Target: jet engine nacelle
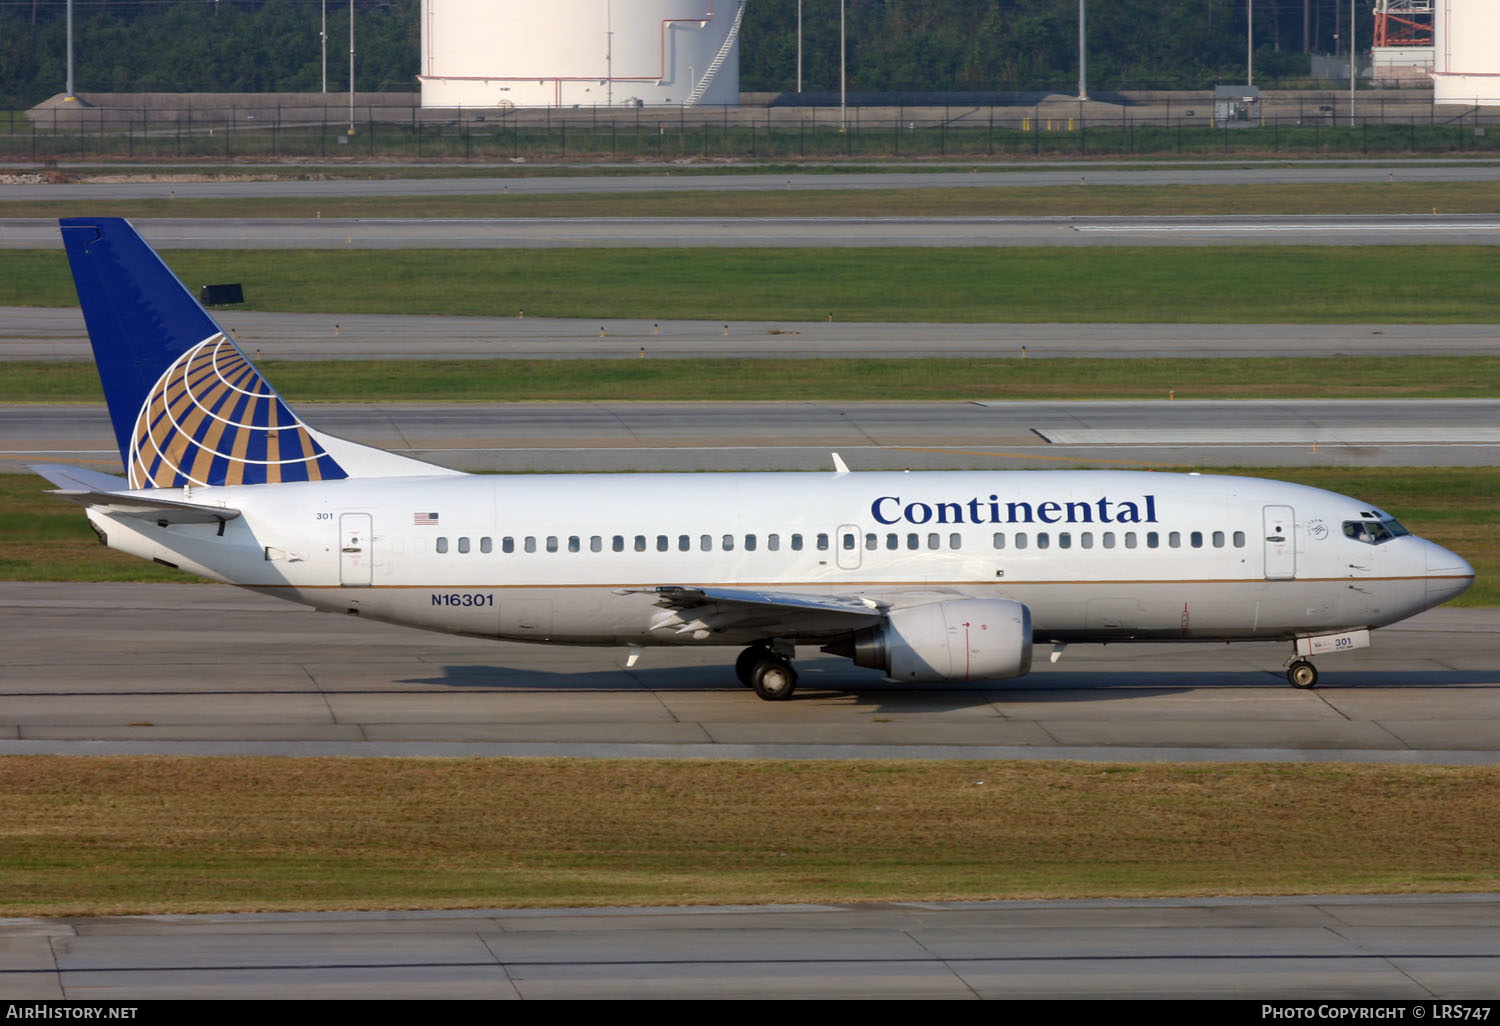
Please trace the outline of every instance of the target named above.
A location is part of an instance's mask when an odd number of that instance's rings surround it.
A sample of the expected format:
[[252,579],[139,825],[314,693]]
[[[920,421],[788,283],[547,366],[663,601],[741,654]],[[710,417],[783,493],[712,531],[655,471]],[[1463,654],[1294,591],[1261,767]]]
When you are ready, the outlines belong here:
[[857,665],[885,670],[891,679],[903,682],[931,682],[1013,678],[1024,675],[1030,671],[1032,648],[1032,626],[1029,608],[1018,601],[1000,599],[968,599],[935,603],[890,611],[885,624],[855,633],[851,652],[846,652]]

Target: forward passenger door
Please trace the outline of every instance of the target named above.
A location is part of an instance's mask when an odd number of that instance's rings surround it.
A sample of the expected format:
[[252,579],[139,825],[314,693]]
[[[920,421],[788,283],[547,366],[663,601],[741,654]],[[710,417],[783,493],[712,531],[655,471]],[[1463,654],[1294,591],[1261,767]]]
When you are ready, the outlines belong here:
[[1269,580],[1289,580],[1295,578],[1295,525],[1293,508],[1286,506],[1265,506],[1263,510],[1264,518],[1264,577]]

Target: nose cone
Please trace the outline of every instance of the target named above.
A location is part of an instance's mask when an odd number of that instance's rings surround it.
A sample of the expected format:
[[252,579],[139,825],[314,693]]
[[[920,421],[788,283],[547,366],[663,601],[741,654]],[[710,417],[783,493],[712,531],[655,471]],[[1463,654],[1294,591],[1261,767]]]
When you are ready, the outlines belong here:
[[1473,567],[1459,555],[1424,539],[1427,583],[1427,602],[1434,606],[1451,599],[1462,593],[1472,585],[1475,573]]

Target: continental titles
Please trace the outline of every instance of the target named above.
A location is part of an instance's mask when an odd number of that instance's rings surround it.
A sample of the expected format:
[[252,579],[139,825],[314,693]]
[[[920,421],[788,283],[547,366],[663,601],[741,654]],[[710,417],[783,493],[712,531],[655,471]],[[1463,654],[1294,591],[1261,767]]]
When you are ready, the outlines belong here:
[[976,497],[960,501],[907,501],[901,496],[881,496],[871,504],[871,514],[878,523],[885,525],[907,523],[915,525],[936,524],[1077,524],[1081,523],[1124,524],[1158,523],[1155,496],[1148,494],[1129,499],[1100,498],[1092,500],[1026,502],[1022,501],[1003,501],[993,494],[984,499]]

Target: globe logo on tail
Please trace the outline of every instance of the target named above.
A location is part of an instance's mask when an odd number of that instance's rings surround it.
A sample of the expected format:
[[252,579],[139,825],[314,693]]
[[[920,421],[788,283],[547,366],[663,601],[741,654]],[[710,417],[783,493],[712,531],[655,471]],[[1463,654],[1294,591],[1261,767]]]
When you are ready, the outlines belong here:
[[129,481],[132,488],[165,488],[189,485],[229,485],[328,480],[348,477],[232,342],[217,333],[184,352],[158,379],[138,414],[129,450]]

